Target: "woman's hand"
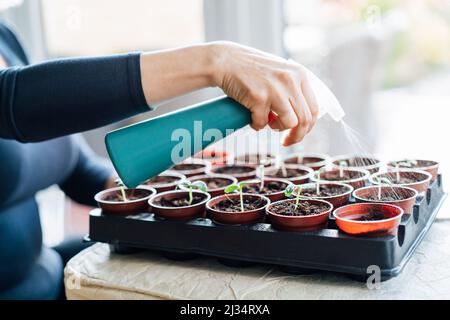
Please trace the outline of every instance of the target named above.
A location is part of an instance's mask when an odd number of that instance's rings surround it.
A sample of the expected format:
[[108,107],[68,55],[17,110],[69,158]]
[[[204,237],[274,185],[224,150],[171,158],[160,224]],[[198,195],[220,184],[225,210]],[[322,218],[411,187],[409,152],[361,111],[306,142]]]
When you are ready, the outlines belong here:
[[281,130],[291,129],[283,141],[283,145],[290,145],[301,141],[314,125],[318,114],[318,108],[314,94],[308,82],[304,68],[299,64],[247,47],[227,42],[211,43],[211,49],[215,57],[215,64],[214,83],[223,89],[226,94],[248,108],[252,113],[252,126],[256,131],[264,128],[268,123],[269,114],[271,111],[277,115],[269,124],[271,128]]
[[[149,104],[162,100],[174,97],[201,88],[213,86],[218,86],[229,96],[249,109],[252,114],[252,121],[251,126],[256,130],[260,130],[269,124],[271,128],[279,130],[285,130],[290,129],[283,142],[284,145],[290,145],[301,141],[311,129],[317,118],[318,108],[314,94],[308,82],[304,68],[299,64],[247,47],[229,42],[215,42],[207,44],[153,53],[143,54],[141,58],[141,74],[144,93]],[[269,113],[274,120],[269,123]]]

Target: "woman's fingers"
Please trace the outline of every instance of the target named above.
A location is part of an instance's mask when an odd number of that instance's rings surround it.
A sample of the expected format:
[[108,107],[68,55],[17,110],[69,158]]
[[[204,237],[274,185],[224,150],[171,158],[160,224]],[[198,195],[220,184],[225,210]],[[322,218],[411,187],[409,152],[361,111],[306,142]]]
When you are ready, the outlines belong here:
[[279,88],[273,96],[273,100],[271,105],[272,111],[274,111],[277,115],[280,127],[280,130],[286,130],[294,127],[298,125],[299,120],[295,111],[289,101],[289,99],[285,98],[284,93],[287,91]]
[[249,103],[252,107],[249,108],[252,114],[252,120],[251,127],[257,131],[262,129],[268,124],[269,120],[268,115],[270,111],[270,107],[267,96],[261,91],[257,93],[254,92],[249,95],[250,101]]
[[319,107],[314,93],[307,78],[305,78],[301,83],[301,90],[308,106],[311,114],[312,116],[312,124],[308,130],[308,132],[311,130],[315,123],[317,119],[319,111]]
[[302,141],[304,137],[308,132],[309,129],[312,125],[312,116],[309,110],[309,108],[302,94],[299,90],[294,97],[290,99],[290,104],[291,102],[292,107],[296,113],[298,118],[298,125],[294,128],[290,130],[284,141],[284,145],[290,145]]
[[259,106],[251,109],[250,110],[252,114],[252,122],[250,125],[254,130],[258,131],[262,129],[269,123],[268,114],[270,111],[270,109],[263,106]]
[[283,146],[288,146],[293,144],[299,142],[298,137],[302,137],[301,140],[306,135],[307,131],[308,130],[304,127],[297,126],[297,127],[291,129],[283,138],[282,142]]
[[314,124],[315,120],[314,120],[311,112],[311,108],[308,103],[302,91],[299,91],[297,98],[300,105],[300,109],[301,115],[299,116],[303,118],[302,125],[307,128],[306,129],[306,134],[310,131]]

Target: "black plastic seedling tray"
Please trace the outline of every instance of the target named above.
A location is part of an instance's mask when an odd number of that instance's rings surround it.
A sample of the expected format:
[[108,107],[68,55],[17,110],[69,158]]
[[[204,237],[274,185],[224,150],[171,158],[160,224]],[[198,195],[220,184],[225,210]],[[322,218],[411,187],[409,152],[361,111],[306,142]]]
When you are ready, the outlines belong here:
[[437,180],[432,183],[424,196],[418,198],[412,214],[404,216],[396,234],[388,234],[369,237],[348,235],[338,230],[333,217],[329,217],[328,226],[324,229],[306,232],[296,232],[276,231],[270,224],[260,223],[248,226],[217,225],[208,219],[200,218],[185,222],[163,220],[149,213],[145,213],[122,216],[104,215],[100,209],[94,209],[90,214],[90,231],[89,238],[93,241],[109,243],[114,250],[120,253],[132,248],[158,250],[171,259],[185,259],[200,255],[216,257],[223,263],[234,266],[244,266],[250,263],[260,263],[278,266],[289,272],[300,273],[319,270],[346,273],[362,280],[368,276],[367,268],[373,264],[381,269],[381,279],[386,280],[400,273],[431,226],[446,196],[442,187],[442,177],[439,175]]

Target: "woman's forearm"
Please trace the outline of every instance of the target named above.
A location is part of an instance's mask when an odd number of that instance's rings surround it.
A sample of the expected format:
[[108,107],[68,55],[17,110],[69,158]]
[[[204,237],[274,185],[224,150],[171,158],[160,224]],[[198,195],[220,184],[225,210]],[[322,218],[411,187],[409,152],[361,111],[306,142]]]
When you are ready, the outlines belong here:
[[24,67],[14,67],[0,70],[0,138],[14,139],[24,142],[40,141],[97,128],[149,110],[142,88],[140,70],[140,53],[101,57],[65,59],[50,61]]
[[143,89],[147,102],[149,105],[162,100],[171,98],[199,89],[215,85],[213,75],[215,68],[214,62],[215,62],[214,52],[211,45],[206,44],[152,53],[145,53],[141,55],[141,76]]

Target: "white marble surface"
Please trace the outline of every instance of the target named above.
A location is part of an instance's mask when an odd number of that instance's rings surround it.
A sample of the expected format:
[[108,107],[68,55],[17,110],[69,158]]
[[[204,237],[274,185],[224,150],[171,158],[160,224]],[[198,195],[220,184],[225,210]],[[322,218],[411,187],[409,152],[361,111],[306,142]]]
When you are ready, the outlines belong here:
[[381,283],[379,289],[368,289],[365,283],[354,281],[345,276],[331,273],[319,273],[311,275],[290,275],[269,267],[261,266],[240,269],[223,266],[213,259],[203,258],[181,262],[170,261],[158,255],[146,252],[129,255],[111,254],[107,245],[97,244],[81,253],[69,262],[65,270],[66,280],[70,282],[67,291],[68,299],[450,299],[450,220],[440,219],[435,222],[401,274],[397,277]]

